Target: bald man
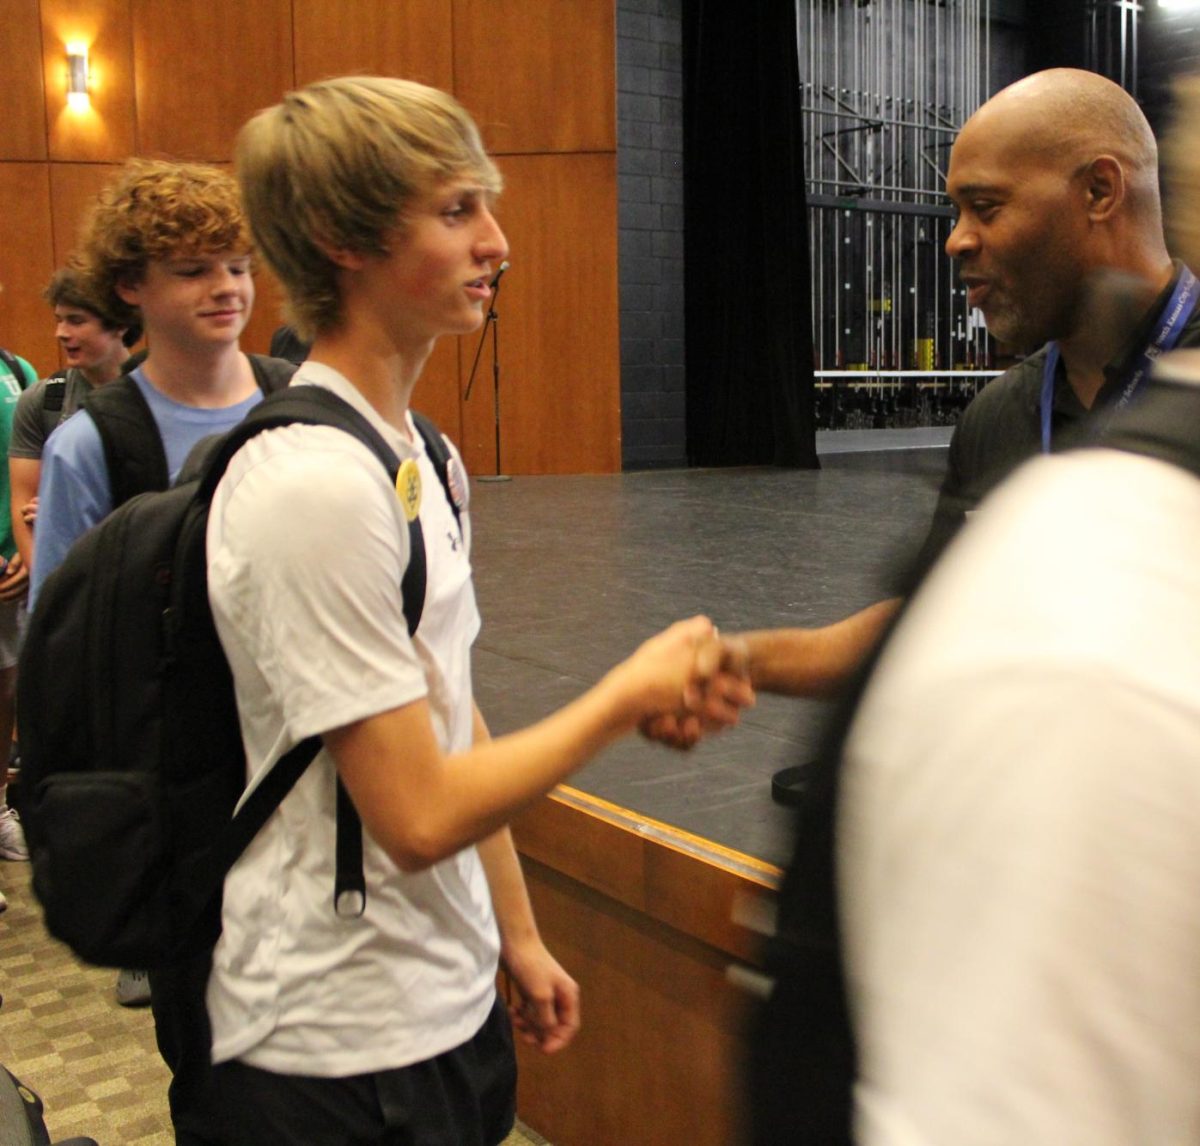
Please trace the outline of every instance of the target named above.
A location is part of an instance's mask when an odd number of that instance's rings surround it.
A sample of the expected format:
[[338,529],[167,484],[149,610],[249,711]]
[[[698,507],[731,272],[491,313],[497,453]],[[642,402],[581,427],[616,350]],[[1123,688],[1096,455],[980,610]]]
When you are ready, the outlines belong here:
[[[1193,296],[1190,273],[1170,259],[1164,242],[1154,136],[1138,105],[1122,88],[1091,72],[1056,68],[1031,75],[1000,92],[966,122],[952,150],[946,188],[958,215],[945,249],[956,262],[971,306],[981,310],[992,335],[1031,354],[983,389],[963,414],[952,438],[946,475],[922,557],[925,565],[939,553],[986,494],[1020,463],[1042,452],[1053,452],[1075,440],[1090,411],[1101,417],[1137,398],[1152,358],[1168,345],[1200,345],[1200,318],[1188,309]],[[745,634],[755,688],[796,696],[826,696],[838,692],[874,645],[900,603],[890,599],[823,628],[764,630]]]
[[[1165,254],[1152,138],[1133,100],[1090,73],[1052,70],[1008,87],[967,122],[953,150],[947,188],[960,214],[947,245],[972,296],[1000,337],[1028,345],[1052,342],[984,389],[958,426],[933,538],[1025,460],[933,570],[884,648],[858,705],[848,700],[811,774],[766,965],[775,986],[757,1014],[747,1058],[754,1146],[1053,1146],[1200,1142],[1200,916],[1195,909],[1200,857],[1200,534],[1188,526],[1200,517],[1200,389],[1147,378],[1149,362],[1169,353],[1168,373],[1197,341],[1192,275]],[[1083,427],[1111,448],[1063,451]]]

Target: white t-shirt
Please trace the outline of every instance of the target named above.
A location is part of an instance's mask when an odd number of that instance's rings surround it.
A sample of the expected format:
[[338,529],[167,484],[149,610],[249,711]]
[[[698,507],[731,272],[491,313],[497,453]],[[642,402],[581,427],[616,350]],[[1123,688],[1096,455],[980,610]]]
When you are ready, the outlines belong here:
[[861,1054],[856,1100],[856,1140],[865,1146],[1161,1146],[1200,1142],[1200,481],[1169,464],[1117,452],[1096,450],[1032,461],[986,502],[921,591],[882,660],[848,739],[839,820],[839,878],[851,1002]]
[[[415,640],[408,637],[399,584],[408,561],[408,531],[400,501],[375,455],[339,429],[296,425],[260,434],[238,453],[216,491],[208,529],[209,591],[219,634],[232,666],[251,784],[290,747],[305,738],[427,697],[438,742],[447,753],[468,749],[473,736],[470,648],[480,628],[469,564],[469,524],[460,532],[418,433],[411,444],[379,417],[348,381],[327,367],[306,363],[293,380],[326,386],[365,413],[401,459],[417,457],[423,488],[421,512],[429,580],[423,616]],[[493,1001],[498,941],[486,879],[474,847],[415,875],[400,871],[364,829],[365,915],[341,919],[333,910],[335,862],[335,765],[323,750],[226,878],[221,936],[208,989],[215,1062],[233,1058],[279,1073],[335,1077],[397,1067],[432,1057],[469,1039],[481,1027]],[[379,761],[403,783],[404,761]]]

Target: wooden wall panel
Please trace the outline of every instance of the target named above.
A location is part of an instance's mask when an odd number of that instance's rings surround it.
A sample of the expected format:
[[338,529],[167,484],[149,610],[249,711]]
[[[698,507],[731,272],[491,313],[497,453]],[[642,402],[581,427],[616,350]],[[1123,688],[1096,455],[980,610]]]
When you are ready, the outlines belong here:
[[50,165],[50,184],[54,258],[56,267],[62,265],[77,244],[80,228],[94,200],[102,188],[119,174],[119,164],[102,165],[96,164],[63,164]]
[[480,123],[488,149],[497,153],[561,151],[615,151],[615,4],[610,0],[454,0],[455,93]]
[[293,86],[291,0],[257,0],[253,5],[237,0],[134,0],[134,41],[139,153],[218,162],[231,158],[234,139],[241,125],[255,112],[278,101]]
[[512,829],[546,945],[581,985],[583,1024],[571,1048],[550,1059],[518,1042],[519,1074],[518,1109],[526,1123],[559,1146],[635,1141],[641,1146],[725,1146],[743,1140],[739,1077],[749,996],[725,976],[729,965],[752,971],[760,967],[762,940],[757,928],[774,916],[780,869],[568,787],[562,785],[516,818]]
[[454,83],[451,0],[294,0],[296,84],[302,85],[327,77],[351,74],[373,74],[402,77],[451,91]]
[[[509,156],[500,162],[507,184],[496,211],[509,240],[511,269],[505,276],[497,306],[500,345],[501,469],[510,474],[616,472],[620,470],[620,414],[615,155],[611,154]],[[464,435],[473,473],[495,473],[491,368],[491,345],[484,350],[475,391],[464,409]]]
[[[132,37],[130,0],[90,0],[84,5],[75,0],[41,0],[43,62],[46,94],[46,127],[49,155],[52,160],[94,162],[120,162],[135,150],[135,124]],[[89,48],[90,108],[77,111],[66,106],[66,43],[82,40]]]
[[[453,90],[481,122],[509,183],[498,209],[514,250],[500,303],[502,457],[496,462],[490,340],[470,404],[461,399],[478,339],[442,340],[428,363],[416,401],[460,444],[472,473],[612,472],[620,468],[619,367],[616,263],[615,26],[612,0],[261,0],[256,5],[214,0],[0,0],[10,81],[0,87],[0,171],[5,189],[9,297],[0,304],[2,337],[54,364],[56,352],[39,291],[72,249],[86,204],[128,153],[228,163],[237,131],[246,118],[293,87],[322,75],[359,70],[406,75]],[[93,111],[82,119],[64,115],[65,42],[76,37],[89,41],[94,72]],[[264,350],[279,320],[278,288],[263,272],[254,316],[244,338],[247,349]]]
[[47,155],[45,108],[41,61],[41,34],[38,0],[0,0],[0,43],[3,47],[3,79],[0,88],[0,160],[43,160]]
[[1,163],[0,168],[0,249],[3,253],[3,262],[0,266],[0,345],[27,358],[43,374],[57,367],[57,349],[47,307],[40,295],[54,267],[48,165],[44,163]]
[[738,1124],[738,1065],[741,1061],[748,997],[724,979],[728,958],[527,858],[523,863],[539,927],[547,946],[581,986],[582,1028],[572,1045],[559,1055],[546,1056],[518,1042],[518,1111],[532,1128],[559,1146],[583,1146],[631,1141],[643,1146],[725,1146],[743,1140]]

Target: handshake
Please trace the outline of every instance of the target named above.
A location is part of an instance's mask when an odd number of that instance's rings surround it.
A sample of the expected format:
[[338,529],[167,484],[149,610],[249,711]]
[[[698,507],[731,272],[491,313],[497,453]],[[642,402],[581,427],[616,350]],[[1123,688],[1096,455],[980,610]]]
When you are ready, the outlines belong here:
[[756,703],[750,679],[747,648],[739,639],[722,638],[708,617],[696,617],[677,623],[643,644],[634,654],[609,674],[627,699],[624,706],[643,736],[678,749],[689,749],[704,736],[736,724],[742,710]]

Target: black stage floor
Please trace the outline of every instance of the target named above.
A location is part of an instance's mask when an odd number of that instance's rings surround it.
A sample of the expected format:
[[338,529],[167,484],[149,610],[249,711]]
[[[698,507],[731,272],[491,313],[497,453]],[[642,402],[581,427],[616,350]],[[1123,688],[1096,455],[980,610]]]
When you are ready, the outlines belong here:
[[[475,657],[477,701],[495,734],[532,722],[574,697],[648,635],[681,617],[706,612],[725,630],[828,623],[885,596],[889,567],[923,541],[945,462],[945,449],[824,455],[820,472],[762,469],[672,471],[605,476],[521,477],[502,483],[472,482],[475,581],[484,622]],[[570,781],[588,793],[765,861],[781,863],[787,853],[787,813],[771,801],[770,778],[778,768],[803,761],[814,748],[827,707],[820,702],[763,696],[737,729],[682,755],[633,737],[609,750]]]

